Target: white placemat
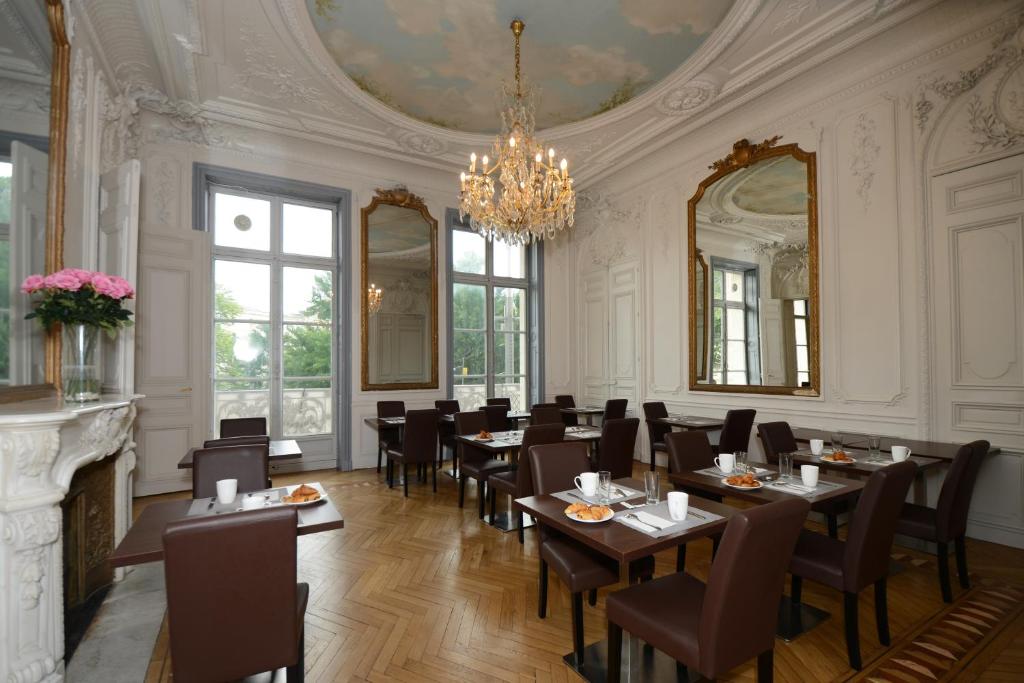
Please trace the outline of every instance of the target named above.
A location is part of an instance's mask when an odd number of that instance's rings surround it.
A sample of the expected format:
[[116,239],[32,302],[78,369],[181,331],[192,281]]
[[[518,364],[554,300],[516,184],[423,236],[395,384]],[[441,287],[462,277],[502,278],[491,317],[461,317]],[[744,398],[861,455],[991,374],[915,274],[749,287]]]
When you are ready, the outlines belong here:
[[[216,497],[194,499],[190,506],[187,516],[199,516],[235,512],[241,509],[241,500],[249,494],[241,493],[236,496],[235,500],[225,506],[219,503]],[[280,504],[280,498],[288,492],[286,486],[265,491],[256,492],[252,495],[265,496],[271,506]]]
[[813,489],[804,486],[799,479],[792,481],[784,481],[780,479],[766,484],[767,488],[788,494],[811,498],[815,497],[836,489],[842,488],[843,484],[837,484],[829,482],[819,481]]
[[[733,472],[728,474],[724,473],[717,467],[710,467],[699,470],[695,470],[694,473],[699,474],[722,477],[737,475],[739,473]],[[773,470],[757,467],[753,467],[753,473],[757,476],[770,473]]]
[[[614,520],[636,530],[656,538],[666,536],[723,519],[719,515],[689,506],[686,520],[678,521],[672,520],[669,514],[667,501],[663,501],[655,505],[623,510],[615,513]],[[644,521],[663,527],[657,530],[645,525]],[[626,516],[632,514],[639,518],[639,522],[633,518]]]
[[585,496],[582,492],[577,489],[569,490],[553,494],[553,496],[569,503],[581,502],[585,502],[592,505],[609,504],[622,502],[645,496],[645,492],[632,489],[628,487],[613,484],[613,496],[608,503],[604,503],[596,496]]

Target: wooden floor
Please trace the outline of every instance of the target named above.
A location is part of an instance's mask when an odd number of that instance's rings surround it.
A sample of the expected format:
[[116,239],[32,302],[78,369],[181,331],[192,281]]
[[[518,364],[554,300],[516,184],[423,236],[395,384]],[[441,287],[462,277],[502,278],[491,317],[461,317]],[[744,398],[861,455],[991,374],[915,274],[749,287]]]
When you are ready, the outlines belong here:
[[[306,681],[574,681],[580,679],[561,660],[571,648],[570,596],[552,573],[547,619],[537,618],[537,548],[534,530],[527,530],[525,547],[518,544],[515,533],[501,533],[477,520],[474,484],[467,486],[466,509],[458,510],[456,482],[441,474],[436,495],[427,484],[411,484],[409,499],[403,499],[400,489],[390,490],[372,469],[346,473],[330,471],[275,477],[275,484],[317,480],[324,484],[345,518],[345,529],[299,538],[299,576],[312,587],[306,619]],[[791,643],[776,640],[775,675],[780,681],[835,681],[854,675],[846,663],[840,594],[805,581],[804,602],[832,612],[833,618]],[[907,569],[889,580],[890,621],[894,644],[942,611],[933,556],[897,548]],[[1023,680],[1024,620],[1018,619],[960,674],[966,679],[991,681]],[[971,574],[1024,587],[1024,552],[991,543],[968,541]],[[860,609],[863,654],[866,665],[884,653],[875,636],[871,589],[861,594]],[[170,681],[166,622],[153,655],[147,681]],[[585,607],[586,643],[605,638],[604,589],[596,607]],[[710,562],[710,542],[701,541],[688,546],[687,571],[705,580]],[[721,680],[754,681],[753,662],[734,670]],[[674,550],[657,555],[657,575],[674,571]],[[188,494],[175,494],[136,500],[136,514],[150,502]]]

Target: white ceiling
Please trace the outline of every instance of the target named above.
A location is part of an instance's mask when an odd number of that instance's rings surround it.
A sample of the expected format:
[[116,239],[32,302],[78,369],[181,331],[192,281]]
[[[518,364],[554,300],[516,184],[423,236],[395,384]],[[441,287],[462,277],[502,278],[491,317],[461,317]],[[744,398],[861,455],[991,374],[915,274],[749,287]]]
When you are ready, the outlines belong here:
[[[455,172],[473,151],[486,152],[492,140],[490,135],[461,132],[428,124],[403,114],[364,92],[342,70],[321,41],[304,0],[105,0],[85,4],[91,24],[104,48],[109,65],[123,85],[159,90],[173,100],[196,104],[207,118],[300,136]],[[934,0],[737,0],[723,20],[693,55],[669,75],[628,102],[602,114],[542,131],[544,141],[569,159],[578,186],[594,182],[613,170],[624,157],[632,158],[720,114],[752,94],[778,84],[934,4]]]

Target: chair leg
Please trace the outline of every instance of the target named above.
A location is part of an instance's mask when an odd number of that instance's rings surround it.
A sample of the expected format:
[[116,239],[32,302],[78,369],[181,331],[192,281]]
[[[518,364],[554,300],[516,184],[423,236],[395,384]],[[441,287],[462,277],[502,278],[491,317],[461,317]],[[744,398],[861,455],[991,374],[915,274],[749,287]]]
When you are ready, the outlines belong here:
[[489,506],[490,514],[490,521],[492,525],[494,524],[496,515],[496,492],[491,486],[488,491]]
[[459,493],[458,506],[460,509],[464,507],[464,503],[466,483],[466,480],[463,476],[459,481]]
[[383,455],[382,449],[379,445],[378,447],[377,464],[376,468],[376,472],[379,474],[381,471],[382,454]]
[[538,617],[542,619],[546,617],[546,613],[548,586],[548,565],[542,558],[539,562],[539,581],[538,604]]
[[774,671],[774,650],[770,649],[758,655],[757,662],[757,683],[772,683]]
[[686,553],[686,544],[682,544],[677,547],[676,572],[681,572],[685,571]]
[[802,576],[792,575],[791,584],[790,601],[795,605],[800,605],[802,598]]
[[712,546],[712,560],[714,560],[718,550],[721,539],[721,536],[717,536],[712,539],[713,548]]
[[583,596],[582,592],[577,592],[572,594],[572,626],[575,658],[578,666],[582,666],[583,662],[584,636],[583,607]]
[[952,593],[949,572],[949,559],[948,544],[940,541],[937,545],[937,562],[939,574],[939,580],[943,601],[947,603],[952,603]]
[[432,474],[433,492],[436,493],[437,491],[437,475],[438,463],[432,463]]
[[386,463],[386,478],[388,485],[389,489],[393,488],[393,462],[389,457]]
[[837,515],[833,514],[829,514],[827,517],[828,532],[828,536],[833,539],[838,539],[838,520]]
[[608,649],[606,679],[607,683],[619,683],[620,679],[622,639],[622,631],[621,627],[613,622],[608,621]]
[[856,593],[844,592],[844,609],[845,631],[847,646],[849,665],[855,670],[860,670],[862,666],[859,642],[858,613],[858,596]]
[[876,623],[879,641],[883,646],[887,646],[891,643],[888,619],[887,600],[887,581],[884,577],[875,582],[874,595],[875,603]]
[[524,515],[522,511],[517,511],[517,530],[518,540],[521,545],[525,544],[524,543]]
[[650,452],[650,471],[655,471],[656,465],[656,451],[652,448]]
[[960,584],[963,589],[970,589],[970,583],[967,562],[965,542],[965,536],[959,536],[954,540],[958,576]]
[[486,483],[483,479],[477,479],[477,486],[478,510],[478,518],[483,520],[485,509]]
[[286,683],[302,683],[304,680],[304,627],[301,629],[298,646],[298,661],[294,664],[286,668]]
[[404,461],[402,466],[403,482],[403,493],[404,497],[408,497],[409,472],[408,463]]
[[596,606],[597,600],[597,589],[591,589],[588,594],[588,602],[590,606]]

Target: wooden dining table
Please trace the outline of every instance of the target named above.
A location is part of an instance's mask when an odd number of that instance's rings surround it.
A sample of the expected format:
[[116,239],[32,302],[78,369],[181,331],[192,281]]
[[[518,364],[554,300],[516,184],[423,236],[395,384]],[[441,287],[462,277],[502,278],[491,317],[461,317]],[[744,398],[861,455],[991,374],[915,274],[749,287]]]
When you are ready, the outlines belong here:
[[[516,503],[527,513],[549,528],[562,533],[589,548],[616,561],[623,567],[634,560],[696,540],[721,533],[729,520],[738,510],[730,506],[693,496],[689,500],[690,519],[698,521],[697,516],[703,513],[711,513],[721,518],[660,536],[653,536],[616,521],[589,524],[568,519],[564,511],[569,503],[552,495],[539,495],[517,499]],[[676,680],[676,661],[657,649],[641,652],[638,639],[625,637],[624,642],[622,681]],[[607,640],[603,639],[584,648],[584,662],[577,662],[574,653],[569,651],[562,660],[588,681],[605,681],[607,673]],[[613,479],[613,485],[643,491],[644,481],[631,478]],[[617,512],[627,508],[620,503],[613,503],[609,506]],[[668,492],[662,491],[659,499],[665,501]],[[642,498],[630,502],[643,503]]]
[[587,425],[592,425],[594,416],[603,415],[605,411],[603,407],[595,406],[582,406],[578,407],[561,408],[561,413],[568,415],[575,415],[578,417],[583,417]]
[[[290,439],[284,440],[271,440],[269,446],[269,454],[268,458],[271,465],[286,461],[301,459],[303,454],[301,448],[296,440]],[[188,450],[185,455],[179,462],[177,466],[178,469],[188,469],[193,467],[194,452],[201,447],[193,447]]]
[[[828,455],[832,452],[830,448],[824,450],[822,455],[815,455],[808,449],[800,449],[792,454],[795,465],[809,464],[818,466],[825,470],[839,474],[870,475],[882,468],[895,463],[889,454],[882,452],[880,456],[883,460],[876,462],[869,461],[867,452],[853,450],[848,454],[854,461],[849,463],[833,462],[823,459],[823,455]],[[912,456],[908,458],[918,466],[918,473],[946,465],[946,461],[936,458]]]
[[697,416],[669,415],[670,416],[659,418],[652,418],[652,422],[658,423],[685,430],[703,430],[707,431],[712,430],[721,429],[724,423],[723,419]]
[[[890,436],[880,436],[880,448],[883,453],[891,452],[892,446],[901,445],[910,448],[913,455],[949,462],[953,460],[963,444],[925,440],[921,440]],[[794,437],[798,443],[808,443],[813,439],[820,439],[824,441],[826,447],[830,446],[832,434],[842,434],[845,447],[864,451],[868,450],[868,434],[808,428],[793,428]],[[998,454],[1001,450],[997,447],[990,447],[989,455]]]
[[[169,523],[185,519],[195,519],[222,514],[247,514],[247,511],[233,512],[218,511],[214,499],[202,499],[208,504],[199,506],[199,511],[189,514],[195,500],[185,499],[152,503],[143,510],[108,559],[112,567],[123,567],[164,560],[162,538],[164,530]],[[306,484],[320,490],[323,496],[321,502],[296,508],[298,515],[297,532],[299,536],[344,528],[344,521],[342,515],[319,482]],[[258,495],[283,489],[291,492],[296,486],[280,487],[252,493]]]

